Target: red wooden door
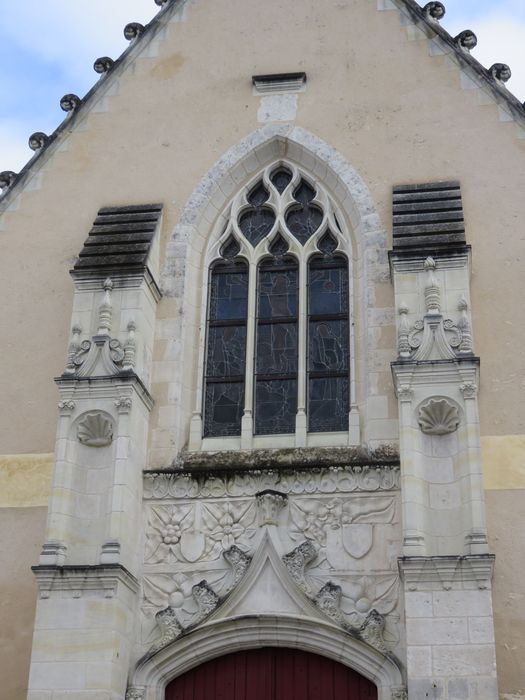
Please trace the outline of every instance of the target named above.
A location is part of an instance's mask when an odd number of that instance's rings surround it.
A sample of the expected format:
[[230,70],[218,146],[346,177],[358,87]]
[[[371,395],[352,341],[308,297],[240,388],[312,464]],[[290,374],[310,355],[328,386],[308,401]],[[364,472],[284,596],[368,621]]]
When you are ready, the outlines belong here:
[[166,700],[377,700],[377,689],[372,683],[347,667],[324,657],[302,651],[282,648],[262,648],[226,655],[202,664],[172,681],[166,689]]

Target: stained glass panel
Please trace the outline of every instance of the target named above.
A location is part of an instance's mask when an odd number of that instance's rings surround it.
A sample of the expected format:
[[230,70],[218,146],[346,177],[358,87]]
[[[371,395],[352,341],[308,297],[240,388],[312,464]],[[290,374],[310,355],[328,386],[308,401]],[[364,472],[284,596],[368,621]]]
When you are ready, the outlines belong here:
[[207,376],[214,378],[222,377],[227,378],[238,376],[244,378],[245,367],[246,331],[246,326],[231,326],[217,326],[209,328],[207,364]]
[[341,372],[348,371],[348,348],[349,344],[348,331],[348,322],[343,320],[325,320],[321,321],[310,322],[309,327],[309,371],[314,372]]
[[[245,319],[247,314],[248,280],[247,266],[243,263],[239,263],[235,266],[229,266],[223,270],[219,269],[213,271],[210,284],[210,301],[209,314],[210,320],[226,320]],[[232,271],[226,273],[226,269]]]
[[349,382],[348,377],[333,377],[331,378],[322,378],[310,379],[309,386],[309,431],[314,432],[343,431],[348,430],[349,397]]
[[257,434],[278,434],[295,432],[295,421],[297,406],[297,381],[292,379],[287,380],[257,381],[256,392],[255,428]]
[[344,267],[333,267],[317,268],[312,265],[310,270],[309,283],[309,313],[313,315],[318,315],[347,313],[348,309],[348,289],[346,263]]
[[272,323],[270,324],[259,325],[257,343],[256,370],[258,374],[269,375],[286,375],[297,372],[297,327],[296,323],[290,324]]
[[239,226],[246,239],[255,247],[271,230],[275,222],[275,215],[271,209],[264,205],[269,198],[269,194],[263,184],[259,183],[248,195],[248,201],[251,205],[251,208],[244,212],[239,219]]
[[308,327],[308,408],[309,430],[315,432],[348,430],[349,393],[349,326],[348,313],[349,303],[347,260],[342,256],[332,256],[335,240],[330,236],[323,236],[326,252],[325,257],[317,256],[311,259],[309,266],[308,301],[309,322]]
[[283,168],[279,168],[273,172],[270,179],[272,183],[276,188],[281,195],[292,180],[292,174],[287,168],[281,167]]
[[259,278],[259,301],[258,316],[263,319],[293,317],[297,316],[297,269],[265,269],[264,267],[260,269]]
[[208,383],[206,387],[205,398],[206,409],[204,419],[204,437],[215,436],[231,436],[240,435],[241,429],[241,423],[244,407],[244,382],[230,383]]
[[242,215],[239,222],[239,226],[244,236],[254,247],[262,240],[266,237],[271,230],[275,222],[275,215],[270,209],[262,208],[258,208],[249,210]]

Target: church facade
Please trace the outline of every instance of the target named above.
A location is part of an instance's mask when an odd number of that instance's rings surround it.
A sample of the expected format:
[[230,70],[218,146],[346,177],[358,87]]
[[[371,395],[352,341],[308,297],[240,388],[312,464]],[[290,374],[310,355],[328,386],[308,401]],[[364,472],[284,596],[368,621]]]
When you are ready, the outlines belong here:
[[132,22],[124,28],[131,45],[117,61],[104,56],[94,63],[100,78],[86,97],[63,96],[64,121],[51,136],[36,131],[29,140],[36,154],[20,173],[0,173],[3,314],[1,502],[2,678],[11,700],[188,700],[222,698],[517,700],[525,696],[525,679],[519,664],[525,647],[525,599],[520,568],[523,557],[525,418],[522,305],[524,108],[505,86],[511,71],[504,63],[485,69],[469,54],[477,39],[469,30],[453,38],[440,26],[444,5],[411,0],[267,1],[155,0],[160,10],[147,27]]

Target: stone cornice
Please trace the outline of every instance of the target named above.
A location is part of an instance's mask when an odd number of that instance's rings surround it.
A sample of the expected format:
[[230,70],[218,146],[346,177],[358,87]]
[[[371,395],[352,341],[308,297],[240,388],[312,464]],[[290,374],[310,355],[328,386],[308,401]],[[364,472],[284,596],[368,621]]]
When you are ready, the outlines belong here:
[[495,556],[490,554],[480,554],[482,555],[433,556],[429,557],[419,556],[398,558],[399,571],[409,590],[415,591],[422,585],[440,583],[445,590],[452,589],[457,583],[476,583],[478,588],[482,590],[490,588],[494,568]]
[[33,566],[32,570],[38,583],[40,598],[48,598],[54,592],[61,592],[70,593],[72,597],[81,597],[85,591],[100,592],[108,599],[115,595],[119,585],[124,585],[135,595],[139,589],[139,581],[126,568],[118,564],[112,565],[107,565],[67,565],[63,566],[51,565],[43,565]]

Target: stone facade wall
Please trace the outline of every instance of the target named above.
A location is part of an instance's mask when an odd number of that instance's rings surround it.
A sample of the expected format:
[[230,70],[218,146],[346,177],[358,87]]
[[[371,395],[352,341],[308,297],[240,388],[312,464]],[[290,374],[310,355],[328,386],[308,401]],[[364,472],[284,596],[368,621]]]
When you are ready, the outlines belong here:
[[[271,1],[248,10],[246,0],[191,0],[162,13],[158,29],[115,73],[103,79],[90,107],[70,116],[71,128],[33,165],[24,190],[6,194],[0,223],[5,271],[0,283],[10,341],[0,369],[5,395],[0,410],[0,443],[6,453],[39,455],[57,449],[46,535],[38,528],[22,534],[44,546],[37,572],[40,590],[34,645],[31,700],[60,700],[67,692],[122,700],[129,671],[133,674],[130,696],[160,700],[163,678],[194,663],[180,630],[197,626],[194,638],[209,654],[241,644],[243,632],[235,628],[235,613],[255,614],[262,593],[272,613],[256,634],[284,645],[301,636],[319,650],[322,633],[345,649],[345,658],[378,684],[381,700],[403,697],[407,665],[409,698],[426,691],[447,699],[496,697],[490,571],[486,539],[480,444],[489,494],[489,534],[497,559],[494,598],[500,693],[523,694],[513,663],[525,643],[521,629],[521,595],[514,583],[517,557],[510,534],[517,525],[498,515],[510,504],[519,520],[525,415],[520,354],[507,350],[523,346],[519,284],[522,155],[525,131],[445,46],[390,0],[339,3],[328,9],[311,0],[296,5]],[[355,398],[348,433],[315,446],[360,448],[361,465],[375,455],[395,456],[400,436],[402,487],[384,503],[371,486],[333,497],[319,482],[299,493],[282,490],[282,483],[267,483],[253,493],[167,493],[143,499],[141,470],[178,469],[200,455],[206,460],[198,429],[207,266],[220,239],[231,199],[273,162],[287,161],[324,184],[343,220],[353,272]],[[393,267],[393,289],[388,262],[392,185],[453,178],[461,182],[472,261],[450,267],[438,259],[435,276],[442,293],[442,310],[426,305],[427,272],[421,259],[412,270]],[[111,293],[113,332],[96,333],[104,298],[103,278],[72,286],[67,274],[100,206],[162,201],[165,208],[149,263],[164,295],[160,300],[144,279],[118,279]],[[456,314],[458,293],[466,295],[475,351],[483,359],[479,391],[476,358],[460,363],[430,350],[424,361],[437,363],[431,373],[389,369],[400,351],[398,309],[406,295],[410,324],[433,311],[434,330]],[[111,337],[122,342],[132,314],[137,325],[136,377],[124,378],[96,358],[84,375],[60,379],[60,406],[51,378],[62,373],[72,328],[81,323],[85,337],[107,357]],[[306,69],[306,88],[289,94],[261,95],[250,84],[252,74]],[[420,412],[429,400],[448,402],[458,420],[449,435],[421,436]],[[19,470],[11,469],[5,506],[21,505],[16,511],[2,510],[9,523],[38,520],[44,514],[29,493],[25,510]],[[28,568],[16,569],[9,559],[8,569],[24,591],[24,625],[29,625],[33,590]],[[230,561],[238,541],[268,588],[257,591],[255,574],[240,575]],[[302,549],[304,542],[317,541],[316,564]],[[27,634],[20,633],[14,646],[27,658]],[[25,431],[13,430],[12,415],[24,414]],[[13,698],[21,690],[22,666],[12,680]],[[34,469],[47,493],[50,470]],[[394,561],[402,554],[401,570],[406,610]],[[78,437],[88,429],[98,433],[91,445]],[[221,67],[210,66],[210,55],[221,54]],[[33,345],[45,336],[35,365]],[[196,571],[210,580],[199,588]],[[307,443],[279,446],[308,450]],[[271,515],[281,497],[287,506]],[[311,621],[322,631],[316,642]],[[92,642],[76,643],[84,632]]]

